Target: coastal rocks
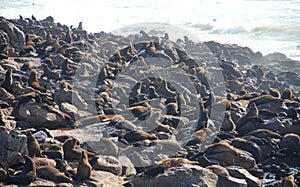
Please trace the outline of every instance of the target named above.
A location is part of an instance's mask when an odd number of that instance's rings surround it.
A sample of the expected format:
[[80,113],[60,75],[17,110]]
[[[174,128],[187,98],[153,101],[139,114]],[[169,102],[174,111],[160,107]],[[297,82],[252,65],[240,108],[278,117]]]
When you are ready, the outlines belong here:
[[228,166],[230,167],[226,167],[226,168],[230,175],[236,178],[243,179],[245,179],[247,183],[248,186],[258,187],[262,185],[262,184],[261,180],[251,174],[246,170],[243,168],[235,166]]
[[11,46],[11,47],[19,49],[23,48],[25,44],[25,36],[23,32],[17,27],[13,24],[6,20],[5,18],[1,17],[0,20],[0,29],[7,33],[7,34],[9,38],[9,43]]
[[13,130],[9,131],[4,127],[0,127],[0,136],[2,139],[0,142],[0,150],[1,148],[0,155],[0,165],[3,167],[13,165],[17,162],[21,155],[20,153],[25,154],[27,154],[26,135],[22,134],[19,132]]
[[217,186],[218,176],[210,171],[209,169],[206,169],[199,166],[192,165],[186,164],[181,165],[183,166],[173,167],[171,168],[166,171],[162,174],[157,175],[159,176],[151,177],[144,176],[142,175],[133,177],[133,179],[129,182],[131,183],[135,186],[168,186],[172,187],[191,186],[204,186],[213,187]]
[[46,127],[50,129],[55,129],[59,128],[70,127],[71,122],[71,118],[66,114],[55,108],[51,106],[45,105],[39,105],[35,103],[29,102],[27,104],[21,105],[18,111],[18,119],[24,121],[31,124],[34,127]]
[[122,167],[118,159],[112,156],[104,156],[100,155],[97,160],[97,161],[93,166],[94,169],[99,170],[106,171],[114,174],[118,176],[120,176],[122,173]]
[[93,170],[89,178],[84,180],[84,181],[77,183],[76,186],[86,185],[89,186],[93,186],[110,187],[119,187],[123,185],[125,183],[122,177],[119,177],[111,173],[104,171],[97,170]]

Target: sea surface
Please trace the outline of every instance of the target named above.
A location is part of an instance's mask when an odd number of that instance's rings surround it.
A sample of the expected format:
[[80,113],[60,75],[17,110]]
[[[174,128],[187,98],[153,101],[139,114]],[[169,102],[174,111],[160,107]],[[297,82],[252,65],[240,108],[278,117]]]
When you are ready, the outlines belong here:
[[93,33],[102,31],[107,32],[112,32],[118,29],[129,25],[138,23],[146,25],[154,22],[167,25],[173,25],[185,30],[195,36],[202,42],[212,40],[223,43],[236,44],[249,47],[254,51],[260,51],[264,55],[275,52],[280,52],[285,54],[290,58],[300,61],[300,0],[184,0],[149,0],[147,1],[139,0],[34,0],[0,0],[0,15],[9,18],[18,18],[20,14],[24,17],[30,17],[33,15],[38,19],[43,19],[50,15],[54,17],[55,21],[70,26],[77,27],[79,22],[83,21],[83,28],[89,32]]

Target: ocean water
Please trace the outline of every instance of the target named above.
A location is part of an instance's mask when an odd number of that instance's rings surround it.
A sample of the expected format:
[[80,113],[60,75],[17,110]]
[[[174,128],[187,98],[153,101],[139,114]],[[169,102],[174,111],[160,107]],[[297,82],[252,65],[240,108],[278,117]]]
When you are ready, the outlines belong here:
[[83,28],[91,33],[103,31],[108,32],[112,32],[120,28],[133,24],[155,22],[165,24],[173,25],[183,29],[195,36],[201,41],[208,41],[212,40],[224,43],[236,44],[249,47],[253,50],[262,52],[265,55],[274,52],[280,52],[286,54],[289,58],[300,60],[300,0],[190,0],[186,1],[162,0],[153,0],[149,1],[135,0],[123,1],[125,0],[0,0],[0,15],[9,18],[18,18],[20,14],[24,17],[31,17],[32,14],[38,19],[43,19],[50,15],[54,17],[55,21],[76,27],[81,20],[83,23]]

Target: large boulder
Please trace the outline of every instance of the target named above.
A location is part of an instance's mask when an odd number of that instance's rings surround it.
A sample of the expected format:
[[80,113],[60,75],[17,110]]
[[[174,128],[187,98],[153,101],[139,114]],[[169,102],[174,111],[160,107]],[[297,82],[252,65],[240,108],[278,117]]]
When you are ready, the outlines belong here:
[[1,17],[0,20],[0,29],[7,33],[7,34],[9,38],[9,43],[12,47],[20,49],[24,47],[25,43],[25,36],[23,32],[17,27],[13,24],[5,19],[6,18]]
[[27,149],[27,139],[26,135],[22,134],[19,132],[13,130],[9,131],[4,127],[0,126],[0,135],[1,139],[0,144],[0,165],[3,167],[14,165],[21,156],[20,153],[27,154],[28,150]]
[[34,127],[45,127],[51,129],[55,129],[59,128],[70,127],[71,123],[71,118],[66,114],[55,108],[54,107],[43,104],[44,103],[27,102],[19,107],[18,114],[18,119],[22,121],[26,121],[26,122],[31,124]]
[[218,176],[209,170],[196,165],[183,164],[182,166],[174,167],[171,168],[162,174],[157,175],[159,176],[152,177],[145,175],[141,175],[135,176],[131,182],[134,186],[138,187],[147,186],[158,186],[171,187],[194,186],[202,186],[213,187],[217,186]]

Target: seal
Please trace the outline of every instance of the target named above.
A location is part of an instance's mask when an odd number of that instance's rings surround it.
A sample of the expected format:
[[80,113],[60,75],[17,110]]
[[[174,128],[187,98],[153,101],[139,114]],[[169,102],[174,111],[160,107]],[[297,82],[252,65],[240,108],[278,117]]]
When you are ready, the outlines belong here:
[[166,114],[169,115],[176,116],[180,115],[180,112],[178,104],[174,102],[170,102],[172,103],[168,103],[165,109],[166,110]]
[[40,85],[38,78],[38,75],[36,71],[34,70],[30,73],[29,77],[28,82],[31,87],[35,89],[45,93],[47,90],[47,89]]
[[31,157],[39,156],[39,157],[43,156],[41,154],[41,149],[39,144],[35,137],[34,137],[30,131],[27,134],[27,147],[30,158]]
[[208,128],[205,128],[201,129],[193,133],[190,139],[187,143],[186,146],[189,146],[201,143],[201,142],[211,138],[214,133],[212,132],[214,131],[210,131],[212,130]]
[[12,74],[12,70],[10,69],[11,70],[7,70],[5,74],[5,78],[1,84],[1,87],[7,90],[8,91],[12,90],[11,89],[11,86],[13,82]]
[[63,145],[64,158],[67,160],[78,160],[80,159],[82,154],[81,151],[81,150],[75,148],[76,145],[79,145],[79,143],[77,139],[73,138],[70,138],[66,140]]
[[146,140],[147,139],[152,140],[156,140],[157,138],[158,137],[154,134],[150,134],[142,130],[132,130],[128,132],[124,135],[124,139],[129,143],[134,143],[140,141]]
[[23,155],[25,162],[25,163],[21,172],[21,173],[12,176],[8,175],[7,182],[9,184],[26,185],[28,185],[36,179],[36,169],[34,161],[28,156],[27,155]]
[[248,112],[242,117],[241,118],[237,120],[236,125],[236,129],[238,129],[243,126],[248,119],[248,118],[253,117],[257,117],[259,113],[258,109],[255,103],[256,102],[251,102],[253,103],[250,103]]
[[196,165],[199,163],[196,161],[191,161],[185,158],[169,158],[155,163],[155,165],[151,167],[144,172],[145,175],[153,177],[158,176],[156,175],[161,174],[163,173],[167,170],[172,167],[174,167],[180,164],[187,164]]
[[38,177],[48,180],[60,183],[64,183],[64,182],[68,183],[72,182],[72,179],[66,176],[57,169],[55,167],[51,166],[40,166],[36,168],[36,172]]
[[202,113],[197,122],[197,125],[195,131],[197,131],[204,128],[207,128],[208,125],[207,125],[209,117],[208,116],[208,110],[203,110]]
[[87,153],[86,155],[85,151],[82,151],[80,160],[79,160],[77,168],[77,172],[75,176],[75,180],[83,180],[89,177],[91,173],[92,169],[92,167],[89,162],[88,160]]
[[53,71],[49,68],[47,64],[45,64],[45,63],[41,65],[42,69],[43,69],[44,73],[41,77],[41,78],[46,77],[48,78],[46,79],[50,79],[59,80],[60,78],[60,74],[57,73]]
[[225,113],[225,117],[223,121],[222,126],[220,130],[223,131],[234,131],[236,130],[236,126],[233,120],[232,120],[230,112],[226,111]]
[[235,139],[231,140],[231,143],[229,144],[237,148],[247,151],[252,154],[256,161],[257,162],[261,162],[262,160],[261,150],[259,146],[255,143],[249,140],[247,140],[243,138],[234,138]]
[[282,95],[281,96],[282,100],[283,99],[293,100],[293,96],[294,97],[292,92],[291,89],[287,88],[286,87],[283,91]]

